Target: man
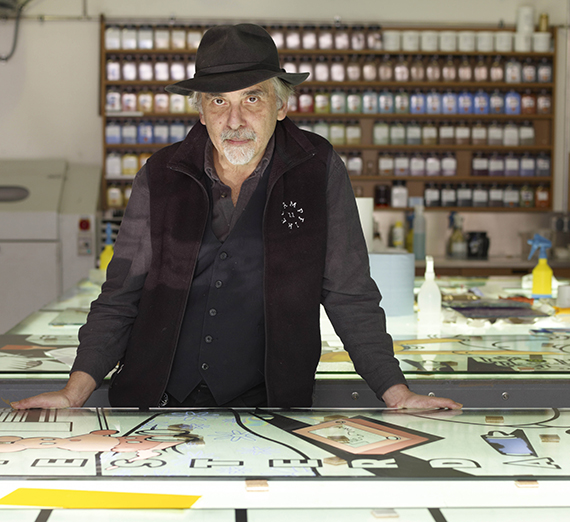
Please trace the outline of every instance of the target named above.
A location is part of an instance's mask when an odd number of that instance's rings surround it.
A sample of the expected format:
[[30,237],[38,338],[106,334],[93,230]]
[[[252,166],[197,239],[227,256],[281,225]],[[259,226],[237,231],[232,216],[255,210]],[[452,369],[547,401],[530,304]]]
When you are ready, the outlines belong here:
[[207,31],[198,50],[195,77],[168,87],[168,92],[191,95],[200,112],[200,120],[184,141],[156,152],[137,175],[101,296],[94,302],[86,324],[81,328],[78,354],[67,386],[62,390],[13,403],[14,408],[81,406],[110,370],[121,361],[110,386],[109,398],[112,406],[310,406],[320,348],[319,310],[322,303],[352,358],[357,370],[389,407],[461,407],[451,400],[414,395],[407,387],[392,350],[392,340],[387,333],[378,290],[369,275],[367,252],[345,166],[326,140],[298,129],[286,116],[288,95],[308,74],[292,74],[280,69],[277,49],[267,32],[252,23],[233,26],[218,26]]

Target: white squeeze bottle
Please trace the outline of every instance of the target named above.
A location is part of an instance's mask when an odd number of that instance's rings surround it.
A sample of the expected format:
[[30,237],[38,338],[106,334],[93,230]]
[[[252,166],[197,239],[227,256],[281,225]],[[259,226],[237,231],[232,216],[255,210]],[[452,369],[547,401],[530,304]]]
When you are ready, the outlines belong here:
[[417,300],[418,306],[418,318],[421,323],[429,323],[435,326],[441,324],[441,293],[439,288],[435,281],[434,264],[433,256],[425,256],[426,263],[425,280],[420,289]]

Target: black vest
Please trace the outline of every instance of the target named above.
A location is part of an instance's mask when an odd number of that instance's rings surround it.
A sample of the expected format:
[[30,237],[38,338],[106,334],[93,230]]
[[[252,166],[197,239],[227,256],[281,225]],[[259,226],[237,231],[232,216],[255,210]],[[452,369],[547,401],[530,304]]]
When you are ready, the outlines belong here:
[[212,213],[210,208],[208,221],[198,257],[189,297],[167,390],[181,403],[202,380],[207,384],[218,404],[226,403],[262,382],[264,378],[265,350],[263,292],[263,248],[262,225],[270,165],[259,182],[246,207],[225,241],[221,242],[212,231]]

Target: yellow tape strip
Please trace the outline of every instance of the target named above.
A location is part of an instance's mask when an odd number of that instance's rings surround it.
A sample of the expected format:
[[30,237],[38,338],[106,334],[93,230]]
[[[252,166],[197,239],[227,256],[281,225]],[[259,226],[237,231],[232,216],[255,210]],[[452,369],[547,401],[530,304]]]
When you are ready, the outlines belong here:
[[46,489],[20,488],[0,499],[0,505],[52,508],[77,509],[190,509],[201,496],[161,494],[152,494],[117,492]]

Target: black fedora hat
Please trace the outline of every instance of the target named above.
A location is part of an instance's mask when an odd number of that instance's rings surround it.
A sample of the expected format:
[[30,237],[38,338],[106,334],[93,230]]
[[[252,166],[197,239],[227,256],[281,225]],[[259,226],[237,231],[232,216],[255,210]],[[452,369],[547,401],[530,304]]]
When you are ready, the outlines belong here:
[[244,23],[236,25],[223,25],[215,26],[206,31],[197,50],[196,61],[196,72],[193,78],[167,86],[166,90],[171,93],[189,96],[193,91],[221,93],[240,90],[277,76],[292,85],[298,85],[308,77],[310,73],[289,73],[280,68],[278,52],[273,39],[262,27],[254,24]]

